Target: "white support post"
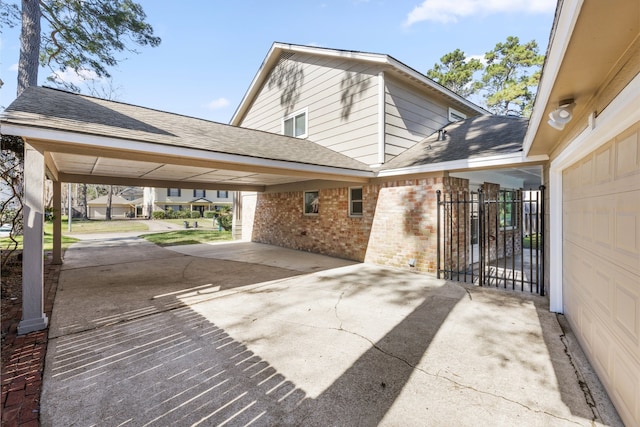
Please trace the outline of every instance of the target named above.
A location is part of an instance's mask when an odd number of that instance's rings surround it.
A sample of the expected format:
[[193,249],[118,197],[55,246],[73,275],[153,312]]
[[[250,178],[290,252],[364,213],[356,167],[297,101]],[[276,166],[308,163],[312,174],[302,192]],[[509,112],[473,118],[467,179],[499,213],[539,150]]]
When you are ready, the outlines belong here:
[[23,211],[24,219],[23,253],[22,318],[18,326],[18,334],[22,335],[34,331],[45,329],[48,324],[48,319],[43,309],[44,280],[43,275],[44,266],[43,257],[44,188],[45,174],[45,168],[44,155],[25,142],[24,171],[24,207]]
[[62,263],[62,252],[61,248],[62,240],[61,236],[62,212],[62,206],[61,183],[60,181],[53,181],[53,253],[52,263],[57,265]]

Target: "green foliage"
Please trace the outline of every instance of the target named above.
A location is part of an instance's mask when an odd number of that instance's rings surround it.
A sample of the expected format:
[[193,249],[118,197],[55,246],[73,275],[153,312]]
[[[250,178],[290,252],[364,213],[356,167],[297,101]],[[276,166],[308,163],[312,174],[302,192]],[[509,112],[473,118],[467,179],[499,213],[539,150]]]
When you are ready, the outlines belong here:
[[166,215],[165,216],[165,211],[159,210],[152,212],[152,218],[160,220],[161,219],[165,219]]
[[211,219],[215,217],[216,216],[216,212],[214,211],[205,211],[204,214],[205,218]]
[[[22,15],[29,18],[24,22],[33,23],[34,28],[23,28],[23,34],[36,30],[41,36],[32,40],[22,39],[22,48],[29,51],[20,57],[18,82],[26,81],[25,87],[37,81],[38,66],[38,55],[33,55],[38,51],[40,65],[49,67],[53,73],[47,80],[73,91],[79,91],[78,87],[71,83],[60,80],[55,73],[59,71],[73,70],[79,76],[86,79],[107,78],[111,76],[107,68],[115,66],[126,56],[122,52],[137,53],[135,46],[158,46],[162,40],[154,34],[152,26],[146,22],[146,15],[141,5],[132,0],[40,0],[28,8],[23,8]],[[15,12],[18,6],[3,1],[0,5],[0,21],[14,26],[19,19]],[[42,32],[37,27],[42,20]]]
[[197,211],[191,211],[190,213],[190,217],[193,219],[197,219],[201,218],[201,214],[200,212],[196,210]]
[[180,211],[175,211],[175,215],[174,218],[183,219],[189,219],[190,217],[190,212],[185,210],[178,210]]
[[232,229],[232,211],[230,206],[224,206],[219,209],[217,219],[220,225],[224,230],[229,231]]
[[140,236],[145,239],[160,246],[165,246],[182,245],[204,243],[212,241],[216,241],[233,240],[230,231],[223,231],[205,230],[191,229],[187,230],[174,231],[163,233],[157,233]]
[[9,28],[13,28],[20,19],[20,11],[17,4],[9,4],[5,1],[0,0],[0,33],[2,32],[1,29],[6,27]]
[[483,69],[482,63],[477,59],[467,59],[464,52],[457,48],[456,50],[445,55],[440,58],[441,63],[436,63],[433,68],[427,71],[427,76],[444,86],[464,97],[468,97],[477,91],[481,86],[479,82],[473,82],[473,77],[475,72]]
[[541,71],[541,67],[544,61],[544,56],[538,53],[538,45],[534,40],[520,45],[519,38],[510,36],[504,43],[497,43],[494,49],[484,54],[487,64],[482,77],[482,82],[485,102],[489,110],[496,114],[507,115],[530,116]]

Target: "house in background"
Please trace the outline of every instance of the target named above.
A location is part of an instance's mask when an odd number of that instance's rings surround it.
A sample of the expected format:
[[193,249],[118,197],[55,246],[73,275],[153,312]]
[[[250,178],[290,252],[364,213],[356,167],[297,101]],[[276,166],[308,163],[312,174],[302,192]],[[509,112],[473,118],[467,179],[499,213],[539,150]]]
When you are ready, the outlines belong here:
[[551,310],[565,315],[626,425],[640,427],[640,3],[636,0],[617,0],[609,2],[567,0],[560,2],[530,124],[524,144],[525,155],[547,155],[551,158],[545,165],[545,179],[550,189],[548,201],[550,208],[547,231],[551,288],[550,298]]
[[[241,193],[242,215],[237,218],[236,225],[245,239],[356,260],[432,272],[437,270],[437,190],[459,194],[482,189],[494,199],[508,191],[516,199],[523,189],[538,188],[543,174],[538,159],[524,160],[521,149],[528,120],[509,117],[497,117],[388,55],[274,43],[232,119],[230,124],[310,141],[356,160],[376,175],[367,182],[336,182],[308,179],[286,184],[269,186],[261,193]],[[468,234],[472,227],[470,214],[466,215],[450,237],[469,243],[457,256],[461,258],[473,249]],[[517,215],[512,215],[513,221],[500,227],[499,234],[517,231]],[[514,252],[504,245],[495,252]]]
[[[136,211],[136,205],[142,200],[134,201],[128,200],[118,195],[112,195],[111,208],[111,219],[121,219],[135,217]],[[108,196],[105,195],[89,201],[87,203],[87,215],[89,219],[106,219],[107,202]]]
[[224,190],[187,189],[183,188],[163,188],[145,187],[143,199],[143,216],[147,217],[151,217],[153,211],[161,210],[166,212],[169,208],[174,211],[199,211],[204,218],[204,211],[213,211],[218,210],[223,206],[227,206],[231,207],[233,204],[233,192]]

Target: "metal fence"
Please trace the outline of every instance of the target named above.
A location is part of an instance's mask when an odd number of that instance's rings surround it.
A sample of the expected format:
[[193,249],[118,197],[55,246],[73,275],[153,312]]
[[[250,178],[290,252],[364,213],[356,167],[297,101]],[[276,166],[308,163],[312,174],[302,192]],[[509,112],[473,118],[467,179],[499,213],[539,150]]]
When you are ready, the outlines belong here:
[[495,286],[545,295],[544,246],[544,222],[545,218],[544,185],[537,190],[502,190],[490,192],[437,192],[438,213],[437,220],[437,237],[438,243],[437,254],[438,278],[474,283],[483,286]]

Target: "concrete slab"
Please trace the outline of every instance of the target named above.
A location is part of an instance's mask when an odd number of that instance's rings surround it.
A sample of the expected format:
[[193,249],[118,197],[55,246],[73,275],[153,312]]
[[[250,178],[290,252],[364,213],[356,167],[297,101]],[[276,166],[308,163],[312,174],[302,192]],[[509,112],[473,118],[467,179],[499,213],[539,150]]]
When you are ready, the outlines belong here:
[[[127,239],[96,246],[78,244],[69,250],[53,312],[42,399],[42,426],[95,425],[363,425],[413,426],[434,425],[559,425],[605,425],[597,407],[591,404],[563,339],[564,335],[545,298],[479,288],[438,280],[431,276],[364,264],[344,265],[345,261],[303,253],[291,254],[289,250],[257,244],[199,245],[176,252]],[[606,425],[621,425],[615,420],[606,420]]]

